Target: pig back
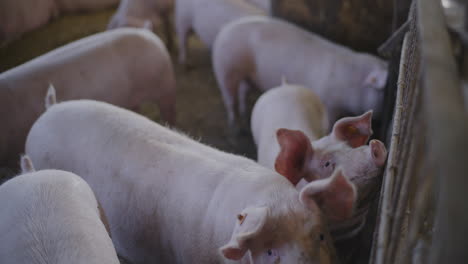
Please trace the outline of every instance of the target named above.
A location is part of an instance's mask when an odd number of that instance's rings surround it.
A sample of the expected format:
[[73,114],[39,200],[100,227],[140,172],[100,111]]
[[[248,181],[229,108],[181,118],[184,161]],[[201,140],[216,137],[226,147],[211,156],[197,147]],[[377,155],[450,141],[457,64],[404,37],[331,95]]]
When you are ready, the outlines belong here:
[[53,84],[57,91],[57,96],[60,101],[86,98],[104,101],[132,109],[145,100],[156,100],[163,95],[172,93],[173,88],[172,75],[172,70],[169,56],[161,41],[149,31],[137,29],[120,29],[98,34],[74,42],[50,52],[24,64],[0,74],[0,97],[2,101],[0,112],[5,113],[1,120],[5,127],[0,136],[0,140],[6,140],[5,149],[0,153],[0,157],[3,163],[14,165],[10,160],[18,160],[18,154],[22,151],[27,132],[33,123],[44,110],[44,98],[49,84]]
[[18,176],[0,186],[0,199],[7,202],[2,207],[0,217],[0,237],[2,241],[9,241],[0,245],[0,263],[40,263],[36,261],[43,260],[48,263],[118,263],[117,255],[110,239],[99,217],[98,204],[91,189],[82,179],[71,173],[55,170],[44,170]]
[[270,90],[263,94],[257,101],[252,112],[251,125],[253,137],[258,149],[258,162],[263,165],[270,168],[274,168],[275,160],[279,152],[279,146],[276,135],[277,130],[281,128],[287,128],[293,130],[299,130],[309,137],[309,140],[313,141],[322,137],[326,134],[329,125],[325,107],[316,94],[309,89],[303,86],[287,84],[281,86]]

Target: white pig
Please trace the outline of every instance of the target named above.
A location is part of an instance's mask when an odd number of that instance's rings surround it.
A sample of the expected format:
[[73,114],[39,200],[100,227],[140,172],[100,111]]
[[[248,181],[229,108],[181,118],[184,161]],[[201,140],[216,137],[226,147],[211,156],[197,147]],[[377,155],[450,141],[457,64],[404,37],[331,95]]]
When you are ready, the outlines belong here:
[[107,214],[114,242],[118,253],[133,263],[233,263],[229,260],[241,261],[235,263],[334,263],[334,249],[318,206],[326,209],[325,213],[343,219],[351,216],[356,196],[355,188],[339,170],[332,178],[310,182],[300,193],[282,176],[246,158],[219,151],[159,125],[142,116],[106,103],[87,100],[61,102],[49,108],[32,127],[27,139],[26,150],[39,168],[62,168],[78,173],[91,185]]
[[121,27],[146,27],[151,30],[153,26],[158,27],[162,24],[167,43],[168,48],[171,49],[173,45],[172,32],[172,27],[170,19],[170,14],[173,9],[174,4],[174,0],[121,0],[117,11],[111,19],[108,25],[107,29],[113,29]]
[[[366,211],[369,205],[368,196],[375,193],[378,189],[378,177],[381,173],[388,153],[383,143],[378,140],[370,140],[369,145],[365,145],[372,133],[371,124],[372,111],[370,111],[360,116],[343,118],[336,122],[330,135],[324,136],[328,128],[328,120],[324,106],[316,94],[304,86],[294,85],[283,83],[280,87],[269,90],[260,97],[256,103],[252,112],[251,125],[253,137],[257,145],[257,155],[259,163],[278,172],[287,178],[300,189],[308,182],[318,179],[323,179],[331,176],[336,167],[341,167],[346,176],[357,186],[359,200],[364,202],[357,205],[364,210],[357,211],[355,217],[360,219],[348,219],[344,222],[331,222],[331,230],[337,233],[335,240],[346,237],[360,230],[349,229],[350,224],[358,228],[362,227]],[[349,235],[343,234],[342,229],[348,229]]]
[[175,79],[171,61],[168,53],[160,39],[146,29],[121,29],[97,34],[74,42],[57,49],[10,70],[0,74],[0,121],[2,125],[0,132],[0,161],[1,165],[15,166],[19,155],[23,150],[26,137],[29,130],[33,123],[44,110],[42,100],[50,83],[55,85],[60,100],[65,100],[87,98],[109,102],[123,107],[135,109],[143,102],[154,101],[158,103],[163,119],[173,124],[175,120]]
[[176,33],[178,38],[179,54],[179,63],[186,63],[187,37],[191,30],[195,32],[204,44],[210,48],[215,40],[222,27],[230,22],[245,16],[260,15],[267,15],[264,11],[244,0],[177,0],[175,9],[176,29]]
[[[262,90],[267,90],[280,85],[280,76],[284,76],[290,82],[305,85],[315,91],[326,106],[330,121],[334,122],[345,111],[356,115],[372,108],[378,115],[383,99],[383,90],[387,77],[387,64],[382,60],[369,54],[356,52],[346,47],[331,42],[315,34],[306,31],[290,23],[273,18],[257,16],[239,19],[225,26],[218,35],[213,47],[213,64],[215,73],[227,111],[229,124],[233,126],[235,119],[234,108],[237,102],[237,96],[240,92],[240,105],[244,104],[242,94],[249,90],[249,84],[253,84]],[[241,108],[241,114],[246,110]]]
[[23,174],[15,177],[0,186],[0,199],[3,203],[0,209],[0,257],[0,263],[28,264],[32,263],[43,264],[61,263],[74,264],[86,263],[91,264],[119,264],[116,252],[105,226],[105,219],[93,192],[87,183],[75,174],[69,172],[56,170],[47,170],[35,171],[28,157],[23,157],[21,163],[23,170]]
[[97,10],[109,7],[118,3],[118,0],[75,0],[71,1],[67,0],[0,0],[0,46],[18,37],[22,34],[40,27],[44,25],[54,18],[63,13],[87,11]]

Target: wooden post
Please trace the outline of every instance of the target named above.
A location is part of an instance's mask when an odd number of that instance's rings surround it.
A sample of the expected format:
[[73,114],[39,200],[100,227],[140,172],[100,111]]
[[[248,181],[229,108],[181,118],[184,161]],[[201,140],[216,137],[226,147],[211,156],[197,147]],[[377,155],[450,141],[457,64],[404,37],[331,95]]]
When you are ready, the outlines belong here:
[[457,68],[451,50],[448,33],[445,25],[440,0],[418,0],[418,24],[421,38],[423,70],[423,106],[426,117],[428,129],[427,133],[429,145],[429,157],[435,168],[435,186],[437,197],[435,226],[430,258],[432,263],[465,263],[468,258],[468,208],[468,118],[464,108]]
[[357,50],[375,53],[377,48],[393,33],[393,24],[397,28],[406,20],[411,0],[300,0],[272,0],[272,15],[287,20],[300,26],[308,30],[319,34],[331,40],[345,45]]

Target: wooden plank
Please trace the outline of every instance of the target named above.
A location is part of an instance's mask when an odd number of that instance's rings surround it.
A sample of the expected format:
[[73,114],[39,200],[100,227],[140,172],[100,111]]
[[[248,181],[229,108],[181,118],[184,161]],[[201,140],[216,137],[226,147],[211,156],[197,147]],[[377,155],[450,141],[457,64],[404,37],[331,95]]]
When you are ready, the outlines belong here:
[[464,111],[463,102],[457,68],[451,50],[448,33],[445,25],[440,0],[418,0],[418,24],[422,46],[423,78],[424,89],[423,94],[423,105],[428,128],[427,132],[429,147],[429,159],[433,162],[435,169],[435,187],[438,193],[436,208],[436,216],[431,254],[431,263],[457,263],[466,262],[468,255],[466,248],[468,244],[468,205],[466,201],[468,192],[468,123],[467,116]]

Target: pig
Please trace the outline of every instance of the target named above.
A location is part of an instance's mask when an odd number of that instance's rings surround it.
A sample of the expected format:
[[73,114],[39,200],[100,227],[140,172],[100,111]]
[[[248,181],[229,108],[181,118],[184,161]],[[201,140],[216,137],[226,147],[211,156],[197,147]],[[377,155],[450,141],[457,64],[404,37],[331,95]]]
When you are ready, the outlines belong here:
[[89,185],[77,175],[69,172],[57,170],[45,170],[35,171],[31,161],[28,157],[21,157],[22,174],[11,179],[0,186],[0,199],[4,202],[0,212],[0,263],[28,264],[33,263],[60,263],[119,264],[116,252],[105,226],[105,216]]
[[16,167],[19,154],[23,151],[27,134],[33,123],[44,110],[42,100],[50,83],[55,85],[60,100],[65,100],[86,98],[105,101],[127,108],[137,109],[140,104],[146,101],[157,101],[163,118],[170,124],[175,124],[175,79],[171,61],[168,53],[160,39],[147,30],[124,28],[112,31],[100,33],[74,42],[57,49],[10,70],[0,74],[0,120],[2,127],[0,134],[0,162],[2,166]]
[[325,137],[329,125],[325,107],[316,94],[310,89],[303,86],[284,83],[279,87],[269,90],[260,97],[253,108],[251,120],[252,135],[257,146],[257,157],[260,164],[277,171],[291,181],[299,190],[308,182],[318,179],[323,179],[331,176],[336,167],[341,167],[346,176],[356,185],[358,192],[358,209],[353,218],[342,222],[330,222],[330,228],[336,241],[347,239],[355,235],[363,227],[368,206],[370,202],[368,198],[378,190],[379,176],[382,172],[388,151],[380,140],[371,140],[367,146],[366,143],[372,134],[371,124],[372,116],[372,110],[360,116],[342,118],[335,123],[332,132]]
[[174,4],[174,0],[121,0],[117,11],[111,19],[107,27],[108,30],[123,27],[138,27],[136,28],[146,27],[151,30],[153,26],[159,27],[162,24],[167,43],[168,48],[172,49],[173,44],[172,31],[172,27],[170,18],[170,14],[173,9]]
[[332,242],[323,218],[345,219],[352,214],[356,197],[355,187],[339,169],[331,178],[313,181],[298,192],[287,179],[247,158],[223,152],[198,142],[135,113],[106,103],[89,100],[75,100],[51,105],[33,126],[26,141],[26,153],[34,160],[37,168],[62,168],[79,174],[91,185],[107,214],[114,243],[118,254],[133,263],[234,263],[257,263],[334,263],[336,259]]
[[358,114],[373,108],[375,114],[379,115],[383,98],[383,90],[387,77],[387,62],[369,54],[356,52],[346,47],[331,42],[313,33],[308,32],[288,22],[269,17],[258,16],[241,18],[225,26],[218,35],[213,46],[212,62],[217,81],[222,94],[228,117],[228,122],[231,126],[235,125],[236,118],[234,108],[239,102],[239,110],[241,115],[245,115],[245,108],[241,107],[244,103],[245,94],[251,86],[255,86],[264,91],[281,85],[279,76],[283,76],[290,82],[304,85],[314,90],[326,106],[330,122],[334,122],[345,113]]
[[222,27],[230,22],[245,16],[260,15],[266,15],[266,12],[244,0],[177,0],[175,6],[175,16],[176,32],[178,40],[179,54],[179,64],[185,64],[187,55],[186,51],[188,43],[187,39],[188,33],[192,30],[196,33],[203,43],[210,49]]
[[0,3],[0,46],[5,45],[25,33],[38,28],[46,24],[52,19],[63,13],[91,11],[107,8],[117,4],[119,0],[75,0],[71,1],[65,0],[2,0]]

